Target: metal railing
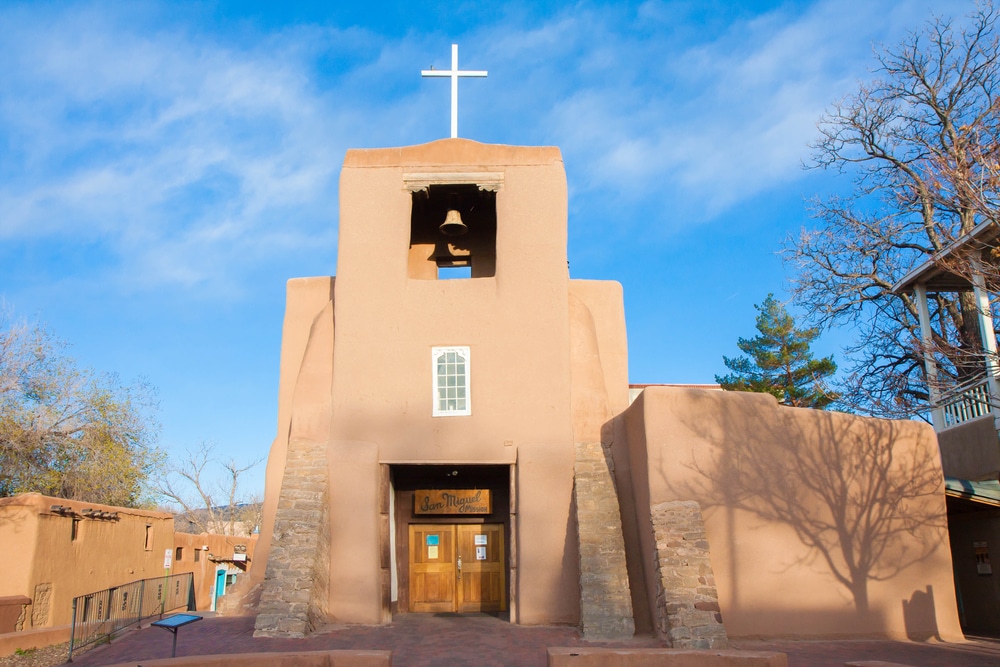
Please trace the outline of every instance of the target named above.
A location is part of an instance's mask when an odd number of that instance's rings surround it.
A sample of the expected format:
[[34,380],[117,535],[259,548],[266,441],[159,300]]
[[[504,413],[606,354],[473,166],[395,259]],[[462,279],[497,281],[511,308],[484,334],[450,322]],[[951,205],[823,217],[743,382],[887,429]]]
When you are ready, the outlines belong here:
[[993,400],[991,396],[988,378],[983,377],[956,388],[949,392],[938,401],[937,407],[942,409],[944,417],[944,427],[951,427],[990,414],[993,407]]
[[73,650],[108,639],[123,629],[139,624],[142,620],[181,608],[195,611],[195,602],[192,572],[161,577],[138,580],[74,598],[72,604],[72,626],[68,662],[72,662]]

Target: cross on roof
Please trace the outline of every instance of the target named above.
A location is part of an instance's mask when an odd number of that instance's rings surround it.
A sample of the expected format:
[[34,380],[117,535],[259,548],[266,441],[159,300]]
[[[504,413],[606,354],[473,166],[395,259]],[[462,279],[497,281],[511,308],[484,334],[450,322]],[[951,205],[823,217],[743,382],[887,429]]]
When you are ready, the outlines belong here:
[[421,75],[425,77],[450,77],[451,81],[451,138],[458,138],[458,77],[487,77],[487,71],[483,70],[470,70],[462,71],[458,69],[458,44],[452,44],[451,70],[422,70]]

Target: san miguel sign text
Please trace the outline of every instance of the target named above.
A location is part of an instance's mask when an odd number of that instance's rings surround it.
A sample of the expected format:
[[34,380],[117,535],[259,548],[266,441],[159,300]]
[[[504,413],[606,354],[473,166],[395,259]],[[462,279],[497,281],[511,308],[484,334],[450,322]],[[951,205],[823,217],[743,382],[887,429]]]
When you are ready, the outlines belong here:
[[449,489],[447,490],[418,490],[414,492],[414,515],[453,514],[491,514],[490,490],[484,489]]

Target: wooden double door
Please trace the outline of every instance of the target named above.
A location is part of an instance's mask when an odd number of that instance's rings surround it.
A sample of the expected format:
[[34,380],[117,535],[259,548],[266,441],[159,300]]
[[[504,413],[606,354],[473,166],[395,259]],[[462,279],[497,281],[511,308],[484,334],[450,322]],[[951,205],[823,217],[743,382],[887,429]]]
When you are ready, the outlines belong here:
[[503,524],[409,524],[409,607],[411,612],[492,612],[505,611],[507,607]]

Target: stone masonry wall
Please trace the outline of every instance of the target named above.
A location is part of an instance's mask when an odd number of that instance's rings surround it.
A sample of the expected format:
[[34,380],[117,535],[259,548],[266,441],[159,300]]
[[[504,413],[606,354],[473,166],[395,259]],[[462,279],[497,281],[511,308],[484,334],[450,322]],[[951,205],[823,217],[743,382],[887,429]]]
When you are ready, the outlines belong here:
[[328,514],[328,475],[326,457],[326,443],[297,440],[289,443],[286,466],[276,512],[272,546],[267,565],[254,632],[254,637],[304,637],[326,620],[329,573],[328,555],[330,536]]
[[722,620],[700,505],[694,501],[674,501],[654,505],[651,510],[656,547],[657,582],[656,627],[660,636],[669,639],[673,648],[694,649],[723,649],[728,647],[728,639]]
[[634,635],[634,622],[618,498],[609,461],[610,457],[599,442],[576,444],[575,477],[574,487],[580,547],[581,597],[581,625],[584,638],[588,640],[628,639]]

